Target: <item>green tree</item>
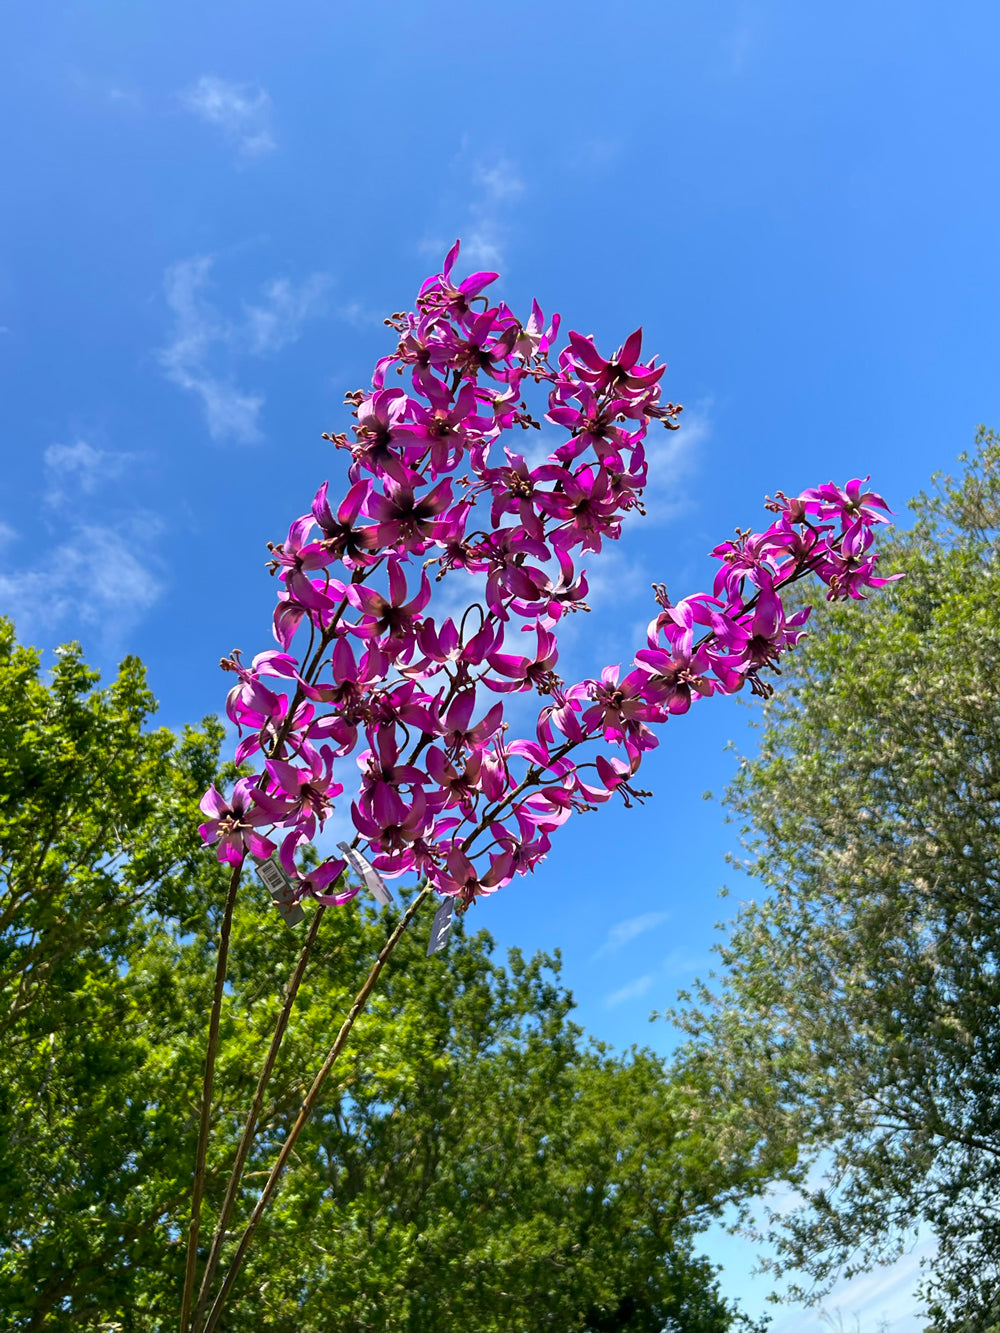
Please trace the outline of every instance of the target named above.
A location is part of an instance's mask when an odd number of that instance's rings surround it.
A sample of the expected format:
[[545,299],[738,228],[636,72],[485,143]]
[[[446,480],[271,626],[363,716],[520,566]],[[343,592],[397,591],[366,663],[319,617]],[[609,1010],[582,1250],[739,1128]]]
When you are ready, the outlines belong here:
[[[220,729],[216,723],[181,737],[143,727],[154,706],[139,662],[127,659],[109,690],[96,691],[97,677],[73,646],[58,651],[50,684],[41,681],[39,653],[16,644],[11,623],[0,620],[0,1023],[4,1068],[0,1096],[0,1308],[20,1327],[46,1327],[64,1307],[107,1308],[130,1283],[129,1272],[158,1264],[168,1222],[187,1192],[175,1140],[188,1141],[189,1106],[175,1103],[150,1063],[154,1035],[136,1013],[140,992],[130,969],[151,938],[158,917],[177,920],[209,912],[212,883],[191,836],[191,804],[215,771]],[[183,1084],[192,1087],[198,1062],[192,1049]]]
[[743,760],[728,798],[743,827],[747,871],[763,884],[764,896],[740,909],[721,953],[725,970],[679,1015],[693,1038],[684,1055],[685,1076],[723,1107],[744,1106],[747,1130],[799,1154],[790,1178],[802,1189],[803,1206],[771,1221],[779,1271],[800,1272],[799,1294],[819,1296],[835,1278],[893,1259],[920,1226],[933,1229],[939,1247],[924,1276],[930,1319],[941,1333],[980,1332],[1000,1323],[1000,439],[983,428],[961,479],[935,478],[936,490],[915,500],[916,526],[891,538],[885,562],[907,576],[874,597],[865,609],[831,606],[789,660],[783,689],[764,711],[758,757]]
[[[760,1174],[748,1156],[716,1157],[687,1092],[648,1051],[620,1057],[585,1041],[558,980],[558,959],[494,961],[490,936],[458,928],[446,954],[427,960],[421,930],[404,938],[305,1132],[221,1327],[283,1333],[528,1329],[716,1333],[746,1324],[719,1297],[711,1265],[694,1251],[696,1232],[728,1200],[760,1187]],[[62,649],[47,683],[36,651],[17,646],[10,624],[0,626],[0,1007],[5,1069],[0,1091],[0,1308],[11,1330],[120,1330],[153,1333],[176,1327],[217,920],[227,878],[196,838],[196,799],[214,775],[221,729],[214,720],[179,736],[147,726],[154,707],[140,663],[129,659],[105,691],[74,646]],[[237,904],[216,1082],[204,1239],[210,1238],[237,1138],[303,931],[285,927],[264,890],[249,882]],[[386,934],[387,920],[355,905],[326,913],[269,1091],[243,1187],[240,1221],[298,1110],[305,1087]]]

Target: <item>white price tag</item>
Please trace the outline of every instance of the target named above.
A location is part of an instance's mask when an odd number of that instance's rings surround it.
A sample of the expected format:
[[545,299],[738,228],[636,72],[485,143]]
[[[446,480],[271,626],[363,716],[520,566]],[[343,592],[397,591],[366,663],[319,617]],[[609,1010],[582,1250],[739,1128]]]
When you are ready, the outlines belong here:
[[443,900],[438,908],[434,918],[425,956],[430,957],[447,946],[449,938],[454,915],[454,898],[448,897]]
[[379,873],[371,865],[362,854],[342,841],[338,846],[345,858],[360,877],[372,895],[381,906],[389,906],[393,901],[393,896]]
[[269,891],[282,917],[289,926],[297,924],[304,919],[305,914],[300,906],[295,900],[295,889],[280,865],[273,857],[257,862],[256,870],[259,877]]

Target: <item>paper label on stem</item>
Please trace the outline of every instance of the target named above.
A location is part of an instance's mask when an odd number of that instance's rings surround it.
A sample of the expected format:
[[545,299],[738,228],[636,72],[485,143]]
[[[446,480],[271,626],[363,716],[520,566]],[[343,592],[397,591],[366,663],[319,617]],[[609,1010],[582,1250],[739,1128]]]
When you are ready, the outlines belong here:
[[380,905],[387,906],[393,902],[393,895],[379,873],[371,865],[362,854],[342,841],[338,846],[345,858],[363,881],[366,887]]
[[263,861],[256,861],[256,873],[270,893],[283,919],[289,926],[297,924],[304,919],[305,914],[295,899],[295,889],[288,877],[273,856]]
[[433,921],[426,953],[429,958],[447,946],[449,938],[454,915],[454,898],[448,897],[443,900],[438,908]]

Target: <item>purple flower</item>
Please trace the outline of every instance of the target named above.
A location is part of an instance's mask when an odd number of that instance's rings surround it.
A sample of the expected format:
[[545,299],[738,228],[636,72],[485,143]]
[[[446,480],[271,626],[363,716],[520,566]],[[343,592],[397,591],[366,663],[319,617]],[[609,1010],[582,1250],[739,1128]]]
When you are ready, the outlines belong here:
[[621,524],[619,513],[620,496],[616,491],[609,473],[604,468],[582,467],[573,474],[554,466],[543,466],[536,470],[536,479],[557,480],[558,488],[539,497],[539,509],[561,521],[551,537],[558,549],[568,550],[577,545],[583,549],[600,552],[603,538],[616,539],[620,536]]
[[260,860],[268,858],[275,850],[275,844],[257,831],[260,826],[271,822],[267,814],[256,807],[253,800],[254,789],[248,779],[242,778],[236,783],[228,803],[213,784],[201,799],[199,808],[210,818],[199,827],[199,832],[206,845],[217,845],[217,857],[220,862],[236,866],[242,864],[247,851]]
[[640,749],[653,748],[658,743],[646,723],[655,718],[655,710],[647,696],[651,689],[649,676],[640,669],[632,670],[620,681],[620,666],[608,666],[603,669],[600,681],[590,680],[577,689],[595,702],[583,712],[582,723],[588,734],[601,733],[606,741],[624,745],[627,740]]
[[343,786],[333,780],[332,770],[334,758],[332,750],[325,745],[319,752],[304,744],[299,747],[299,757],[305,761],[305,767],[299,767],[287,760],[272,758],[265,761],[265,767],[271,779],[267,788],[254,788],[252,794],[255,802],[273,822],[294,826],[308,838],[312,838],[328,817],[334,798],[343,792]]
[[[558,348],[559,316],[548,326],[536,302],[526,323],[484,294],[495,273],[456,278],[457,242],[439,272],[422,285],[415,310],[391,316],[397,347],[377,362],[370,389],[351,392],[355,433],[324,436],[352,456],[339,502],[326,481],[271,556],[280,581],[273,628],[282,651],[260,654],[245,668],[238,652],[223,665],[237,676],[226,712],[245,734],[235,752],[239,763],[262,751],[264,771],[255,787],[242,778],[228,804],[214,788],[205,796],[203,834],[231,864],[272,850],[279,829],[283,863],[304,896],[345,902],[334,886],[344,863],[331,860],[305,875],[295,867],[298,850],[324,823],[342,789],[332,776],[336,759],[354,753],[362,775],[351,817],[377,868],[388,874],[418,872],[463,905],[533,869],[549,849],[550,837],[571,815],[619,797],[627,805],[645,795],[632,783],[660,724],[688,710],[694,700],[751,687],[766,695],[761,678],[800,637],[807,612],[785,613],[781,589],[808,574],[819,576],[831,598],[859,597],[891,580],[875,575],[874,531],[885,520],[886,502],[860,478],[765,502],[775,521],[763,532],[740,531],[712,552],[719,565],[712,587],[672,605],[662,587],[647,642],[628,667],[606,666],[598,677],[567,686],[557,674],[559,627],[566,612],[586,608],[587,577],[573,565],[577,549],[599,555],[634,510],[643,511],[648,429],[658,422],[673,430],[680,407],[660,400],[664,366],[643,360],[638,329],[610,359],[574,330]],[[502,696],[535,691],[545,696],[532,737],[509,738],[504,700],[484,705],[489,690]],[[564,433],[541,462],[504,432],[537,429],[533,391],[550,426]],[[485,584],[463,612],[463,575]],[[534,635],[531,648],[518,651],[515,630]],[[445,607],[434,606],[434,589],[446,578]]]
[[587,382],[595,393],[613,391],[622,398],[635,398],[643,395],[660,380],[666,366],[640,365],[638,360],[641,349],[642,331],[637,329],[609,361],[602,358],[595,348],[592,338],[586,338],[573,332],[569,333],[570,348],[566,356],[567,362],[573,366],[581,379]]
[[453,847],[446,853],[444,866],[435,866],[430,873],[430,879],[439,894],[458,898],[463,904],[468,905],[481,895],[494,891],[495,886],[486,884],[480,877],[472,860],[458,847]]
[[354,460],[351,470],[351,481],[356,483],[360,480],[361,467],[379,476],[394,475],[405,482],[405,472],[393,447],[400,436],[400,430],[410,402],[402,389],[378,390],[362,400],[357,407],[358,424],[355,430],[357,441],[351,450]]
[[417,304],[424,310],[439,312],[460,320],[468,317],[470,313],[469,301],[497,278],[498,274],[491,272],[475,272],[456,286],[451,280],[451,275],[460,250],[460,241],[456,240],[446,257],[442,272],[425,280],[418,293]]
[[764,575],[753,612],[738,618],[722,614],[710,617],[716,637],[708,652],[714,671],[723,681],[725,689],[740,688],[734,677],[742,676],[750,679],[756,693],[769,694],[770,688],[759,683],[759,671],[765,667],[774,667],[783,650],[794,645],[803,633],[801,627],[809,617],[811,608],[804,608],[791,617],[786,616],[782,602],[769,578]]
[[338,880],[346,868],[346,864],[343,860],[336,859],[326,861],[308,873],[299,877],[300,890],[299,897],[310,897],[326,906],[343,905],[353,900],[360,891],[360,885],[345,884],[341,892],[331,893],[326,891],[327,887]]
[[497,731],[501,725],[503,716],[502,704],[491,707],[480,721],[473,725],[471,721],[476,705],[475,691],[467,690],[458,694],[438,723],[437,730],[447,751],[454,753],[464,749],[473,750],[481,748]]
[[875,491],[862,491],[862,487],[870,478],[866,477],[849,480],[843,489],[836,487],[832,482],[802,492],[798,500],[810,508],[814,508],[820,517],[840,517],[846,527],[856,522],[868,524],[889,522],[884,514],[876,513],[878,509],[891,513],[884,499]]
[[422,574],[420,592],[410,600],[401,561],[392,557],[388,562],[389,598],[361,584],[351,584],[346,591],[349,602],[362,612],[362,619],[353,629],[354,633],[365,639],[380,639],[380,646],[389,658],[406,657],[416,647],[417,617],[430,601],[430,587],[426,572]]
[[404,484],[389,475],[385,480],[386,495],[372,494],[367,502],[370,516],[378,521],[373,531],[375,541],[378,546],[399,548],[401,553],[422,554],[431,544],[435,536],[436,520],[450,506],[452,499],[452,483],[447,479],[441,482],[428,493],[418,498],[415,485],[420,479],[412,475]]
[[486,762],[486,757],[482,751],[475,750],[465,758],[464,767],[460,770],[436,747],[427,751],[425,760],[428,774],[439,787],[443,798],[442,807],[458,805],[467,816],[471,818],[480,795],[484,795],[487,801],[497,801],[504,793],[506,784],[502,775]]
[[324,481],[317,492],[312,507],[314,520],[323,532],[323,540],[321,544],[333,559],[340,560],[350,569],[370,565],[374,558],[373,553],[377,545],[376,535],[371,527],[356,527],[358,517],[363,513],[372,489],[372,481],[366,479],[352,485],[334,515],[328,503],[328,482]]
[[496,680],[484,676],[484,681],[493,691],[504,692],[534,688],[540,693],[552,693],[558,690],[559,679],[553,671],[558,658],[555,635],[538,624],[536,628],[536,652],[533,658],[511,654],[489,653],[487,660],[491,668],[507,680]]
[[370,800],[352,803],[352,818],[358,832],[370,842],[371,847],[381,853],[388,860],[375,863],[377,869],[388,869],[395,873],[402,873],[412,868],[414,861],[413,844],[423,837],[430,825],[432,815],[423,791],[418,787],[412,794],[408,804],[397,789],[383,783],[377,788]]

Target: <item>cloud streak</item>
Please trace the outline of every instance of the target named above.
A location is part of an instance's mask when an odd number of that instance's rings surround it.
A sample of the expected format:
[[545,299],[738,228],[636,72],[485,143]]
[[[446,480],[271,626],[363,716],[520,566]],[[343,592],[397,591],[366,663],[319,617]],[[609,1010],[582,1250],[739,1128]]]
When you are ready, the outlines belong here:
[[678,430],[651,432],[646,444],[647,459],[649,471],[644,501],[647,510],[646,525],[656,525],[670,521],[686,508],[688,500],[682,486],[693,471],[711,433],[710,403],[703,403],[680,413]]
[[665,910],[641,914],[624,920],[611,927],[604,942],[591,957],[596,958],[619,950],[627,944],[663,924],[671,914]]
[[479,188],[478,196],[474,195],[469,209],[472,222],[463,240],[464,257],[473,266],[479,268],[500,268],[504,261],[502,248],[507,229],[502,217],[503,211],[523,195],[525,187],[514,163],[506,159],[502,159],[489,166],[480,164],[473,175]]
[[174,319],[170,341],[156,354],[160,365],[169,381],[200,399],[209,434],[213,440],[253,444],[263,439],[259,418],[266,396],[240,387],[236,379],[234,362],[240,355],[258,357],[274,354],[299,338],[304,320],[320,311],[329,280],[325,274],[313,274],[298,286],[285,279],[274,279],[264,284],[259,299],[252,303],[244,302],[239,319],[226,319],[205,296],[215,258],[205,254],[180,261],[167,269],[164,279],[165,299]]
[[[464,145],[455,163],[463,171],[464,196],[467,200],[465,221],[459,224],[463,262],[475,269],[501,269],[504,263],[503,248],[508,229],[504,215],[525,191],[525,185],[515,162],[505,158],[475,163],[469,172]],[[454,239],[439,236],[422,242],[421,252],[437,260],[443,255]]]
[[607,995],[605,999],[605,1006],[609,1008],[616,1007],[632,999],[640,997],[647,992],[655,979],[653,974],[644,974],[621,988]]
[[318,273],[312,275],[297,287],[285,279],[277,279],[266,283],[263,289],[263,301],[259,304],[244,303],[245,330],[250,352],[256,355],[266,355],[279,351],[299,338],[303,322],[319,308],[330,283],[328,275]]
[[249,159],[256,158],[274,150],[276,145],[271,126],[272,101],[264,88],[226,81],[214,75],[206,75],[179,95],[185,108],[219,131],[226,142],[235,147],[242,158]]
[[46,486],[45,502],[52,506],[62,504],[66,497],[66,486],[86,495],[92,494],[105,482],[118,480],[134,458],[131,454],[98,449],[81,439],[72,444],[53,443],[45,451],[43,457]]
[[31,640],[41,632],[82,625],[96,629],[107,651],[115,651],[125,636],[161,596],[164,584],[135,553],[134,544],[113,527],[95,523],[79,525],[68,539],[53,547],[36,566],[0,573],[0,612],[14,618],[23,639]]

